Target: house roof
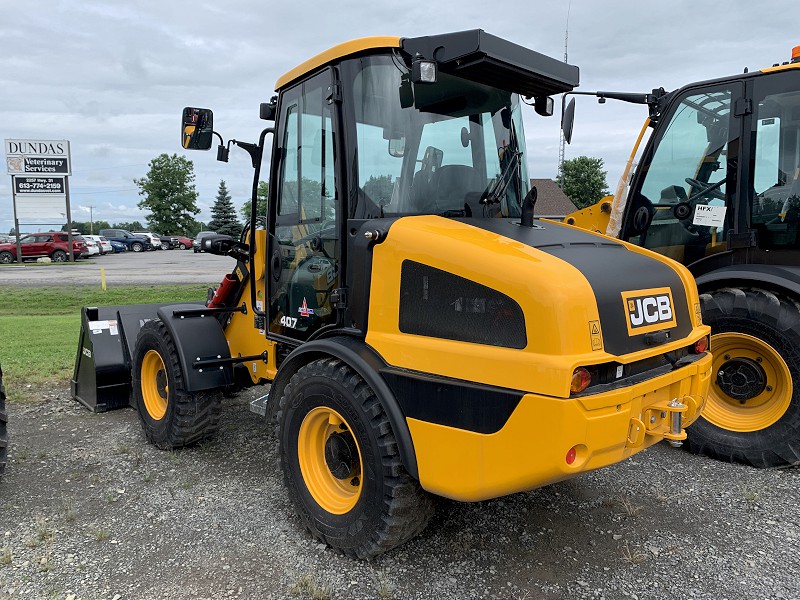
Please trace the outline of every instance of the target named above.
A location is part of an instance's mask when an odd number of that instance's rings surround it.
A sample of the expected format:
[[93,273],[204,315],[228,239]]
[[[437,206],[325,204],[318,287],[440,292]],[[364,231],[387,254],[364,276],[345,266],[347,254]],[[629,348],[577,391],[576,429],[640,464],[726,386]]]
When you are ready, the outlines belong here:
[[538,192],[535,212],[536,216],[564,216],[576,210],[576,207],[566,194],[560,189],[554,180],[550,179],[531,179],[531,185],[536,186]]

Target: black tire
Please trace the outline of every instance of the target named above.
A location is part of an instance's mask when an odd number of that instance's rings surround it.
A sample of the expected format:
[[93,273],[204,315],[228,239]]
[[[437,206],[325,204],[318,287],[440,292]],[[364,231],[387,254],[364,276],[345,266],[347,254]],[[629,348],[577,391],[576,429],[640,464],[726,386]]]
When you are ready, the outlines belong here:
[[[786,296],[757,288],[724,288],[701,296],[703,319],[712,329],[711,351],[714,355],[714,367],[708,401],[703,414],[687,431],[688,439],[686,446],[691,452],[726,461],[739,462],[760,468],[786,466],[800,463],[800,304]],[[739,377],[735,384],[732,376]]]
[[2,368],[0,365],[0,475],[2,475],[5,469],[7,461],[8,441],[7,423],[8,419],[6,409],[6,394],[3,382]]
[[11,252],[7,251],[2,251],[4,252],[0,252],[0,263],[5,264],[9,264],[15,262],[15,257]]
[[54,262],[66,262],[68,259],[68,255],[65,251],[59,250],[54,250],[51,256],[51,260]]
[[170,247],[169,243],[163,242],[160,244],[160,248],[163,250],[169,250],[170,248]]
[[[134,398],[138,414],[148,441],[162,449],[173,449],[192,445],[211,438],[218,428],[221,409],[221,390],[189,392],[184,389],[184,378],[175,344],[166,326],[159,319],[146,322],[138,335],[134,352],[132,384]],[[161,406],[154,409],[154,403]]]
[[187,249],[187,246],[183,243],[182,242],[179,246],[180,249],[183,250]]
[[[304,524],[316,539],[351,557],[367,559],[387,551],[414,537],[424,529],[434,512],[433,498],[406,471],[399,456],[398,445],[387,416],[373,391],[353,369],[335,358],[323,358],[304,366],[292,377],[281,398],[279,415],[280,461],[289,494]],[[301,426],[309,421],[313,424],[315,415],[324,415],[329,411],[342,417],[343,421],[333,432],[330,425],[320,436],[303,436],[304,440],[319,440],[326,456],[324,461],[319,460],[320,453],[310,452],[304,458],[308,466],[310,456],[315,466],[322,465],[323,479],[340,480],[343,486],[358,486],[359,490],[349,506],[343,506],[336,515],[318,502],[311,491],[301,466]],[[348,474],[335,474],[328,461],[328,451],[339,456],[333,436],[340,440],[339,445],[345,447],[345,457],[353,456]],[[336,460],[335,465],[343,465],[348,461]]]
[[144,248],[143,244],[142,244],[138,242],[133,242],[130,247],[133,252],[141,252]]

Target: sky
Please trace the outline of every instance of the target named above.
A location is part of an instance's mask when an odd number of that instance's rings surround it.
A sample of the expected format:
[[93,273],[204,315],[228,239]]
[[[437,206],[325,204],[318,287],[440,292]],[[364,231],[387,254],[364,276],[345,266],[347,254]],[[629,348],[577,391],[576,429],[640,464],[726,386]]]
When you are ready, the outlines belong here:
[[[468,0],[409,3],[343,0],[335,2],[260,2],[253,0],[229,0],[225,2],[54,0],[0,3],[0,139],[70,140],[72,169],[69,185],[73,220],[144,221],[145,213],[136,206],[141,199],[133,180],[147,174],[149,161],[161,154],[184,154],[194,162],[200,219],[207,222],[220,180],[224,180],[237,208],[249,198],[253,172],[246,152],[232,147],[230,163],[216,162],[216,152],[185,152],[180,146],[180,114],[185,105],[213,108],[215,129],[226,139],[254,141],[267,123],[258,119],[259,104],[270,99],[278,77],[306,59],[342,41],[373,35],[412,37],[477,28],[562,60],[565,53],[565,32],[568,28],[568,61],[581,69],[580,91],[604,90],[646,92],[661,86],[670,91],[691,82],[731,75],[789,60],[792,48],[800,44],[794,4],[784,0],[708,2],[673,0],[668,3],[578,0],[554,2],[507,0],[500,2]],[[646,114],[646,107],[578,97],[573,141],[566,149],[566,159],[584,155],[604,159],[609,188],[614,190]],[[559,153],[559,116],[543,119],[526,107],[525,122],[529,176],[555,179]],[[11,176],[0,175],[0,234],[13,228]]]

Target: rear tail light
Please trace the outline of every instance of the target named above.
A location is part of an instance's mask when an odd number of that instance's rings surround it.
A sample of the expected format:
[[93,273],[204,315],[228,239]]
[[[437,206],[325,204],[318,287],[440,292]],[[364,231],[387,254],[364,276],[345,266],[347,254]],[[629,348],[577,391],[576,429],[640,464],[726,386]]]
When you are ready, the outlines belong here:
[[708,336],[705,336],[696,341],[693,347],[694,354],[701,354],[707,351],[709,347],[709,340]]
[[585,390],[591,382],[591,373],[584,367],[578,367],[572,374],[570,389],[570,394],[576,394]]

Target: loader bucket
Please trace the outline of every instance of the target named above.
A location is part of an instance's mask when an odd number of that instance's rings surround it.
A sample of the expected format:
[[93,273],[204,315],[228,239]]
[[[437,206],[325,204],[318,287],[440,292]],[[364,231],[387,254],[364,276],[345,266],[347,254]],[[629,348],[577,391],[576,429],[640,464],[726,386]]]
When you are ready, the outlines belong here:
[[131,406],[131,383],[132,357],[138,333],[145,322],[157,318],[157,309],[174,303],[117,306],[87,307],[82,308],[81,329],[74,371],[71,383],[71,396],[93,412],[102,412]]

